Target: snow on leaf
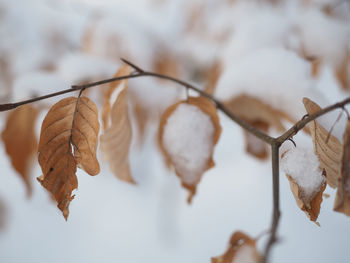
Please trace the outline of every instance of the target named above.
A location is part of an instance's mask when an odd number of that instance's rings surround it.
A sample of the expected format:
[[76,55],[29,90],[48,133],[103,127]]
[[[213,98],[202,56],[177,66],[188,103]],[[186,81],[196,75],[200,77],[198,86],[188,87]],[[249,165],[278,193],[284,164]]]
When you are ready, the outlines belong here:
[[[341,173],[342,146],[338,139],[332,135],[329,135],[329,132],[322,126],[321,126],[317,120],[313,120],[309,125],[314,147],[314,151],[317,156],[319,160],[319,168],[325,171],[326,175],[327,183],[333,188],[337,187],[339,178]],[[304,98],[303,101],[305,107],[307,111],[310,115],[322,109],[314,102],[307,98]],[[330,137],[327,143],[326,141],[328,136]]]
[[227,250],[223,255],[216,257],[212,258],[211,261],[213,263],[243,263],[241,262],[250,263],[261,263],[261,257],[259,253],[256,248],[256,240],[252,239],[244,233],[238,231],[231,236],[229,248]]
[[320,211],[320,207],[322,200],[322,195],[326,187],[326,179],[319,167],[319,162],[312,149],[300,147],[296,147],[287,151],[282,155],[281,166],[282,170],[284,170],[289,181],[292,192],[299,208],[306,213],[310,220],[316,222],[318,216]]
[[[100,169],[99,164],[96,158],[96,151],[99,128],[98,115],[97,107],[92,101],[85,97],[76,98],[70,97],[61,100],[52,107],[47,114],[42,124],[38,151],[39,153],[38,158],[43,174],[38,180],[55,198],[58,204],[58,208],[62,211],[64,217],[67,220],[69,213],[69,205],[74,196],[72,196],[72,191],[77,188],[78,184],[77,178],[75,174],[77,165],[91,175],[95,175],[99,173]],[[75,149],[72,153],[72,145]]]
[[344,134],[343,145],[343,153],[341,167],[341,175],[337,191],[334,207],[335,211],[343,213],[348,216],[350,216],[350,121],[347,122],[346,130]]
[[167,163],[175,168],[175,171],[181,180],[183,186],[189,190],[188,202],[190,203],[192,198],[196,191],[196,186],[199,182],[203,173],[210,168],[214,166],[214,162],[212,158],[214,147],[220,136],[221,128],[215,106],[207,99],[203,97],[189,97],[187,100],[179,102],[169,107],[162,115],[159,128],[159,144]]
[[[113,173],[121,180],[131,183],[135,183],[131,175],[129,163],[129,152],[131,143],[132,135],[131,123],[130,123],[128,111],[127,88],[127,81],[122,81],[123,85],[121,90],[115,90],[116,86],[112,86],[107,94],[104,107],[105,111],[103,112],[105,120],[104,123],[106,123],[105,130],[100,139],[101,143],[101,149],[105,160],[107,160]],[[111,109],[107,108],[111,106],[106,106],[113,94],[113,91],[117,92],[120,91]],[[129,67],[123,67],[118,72],[116,76],[119,74],[124,75],[129,73]],[[107,125],[108,121],[110,121],[110,125]]]
[[37,109],[29,105],[24,105],[12,111],[8,116],[5,127],[2,133],[2,139],[5,145],[6,151],[10,158],[13,166],[16,171],[20,174],[26,186],[28,198],[31,195],[32,191],[31,181],[29,177],[29,171],[32,158],[36,150],[37,144],[37,139],[35,135],[34,127],[35,121],[37,117],[38,111]]

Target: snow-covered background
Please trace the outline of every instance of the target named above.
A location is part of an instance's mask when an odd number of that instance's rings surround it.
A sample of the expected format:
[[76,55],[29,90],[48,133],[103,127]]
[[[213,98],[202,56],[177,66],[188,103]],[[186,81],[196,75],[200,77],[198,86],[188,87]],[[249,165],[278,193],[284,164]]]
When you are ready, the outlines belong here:
[[[121,64],[119,57],[127,58],[146,69],[156,70],[159,63],[165,63],[170,73],[204,87],[206,83],[206,75],[218,61],[222,69],[214,95],[223,100],[244,93],[252,95],[297,119],[306,114],[300,98],[307,95],[323,106],[349,96],[337,74],[340,69],[344,71],[349,85],[350,58],[350,2],[340,0],[243,1],[225,0],[123,0],[118,1],[84,0],[0,0],[0,98],[2,103],[15,101],[68,88],[73,84],[111,77]],[[0,233],[0,262],[8,263],[27,262],[125,262],[129,263],[144,262],[195,263],[210,262],[210,258],[224,253],[232,232],[242,230],[254,237],[268,230],[272,213],[271,166],[269,161],[260,161],[246,154],[243,134],[239,127],[220,113],[223,132],[214,153],[216,166],[204,174],[191,205],[186,204],[187,194],[172,171],[168,171],[155,141],[157,127],[156,120],[147,125],[143,144],[135,141],[131,153],[131,166],[137,185],[130,185],[117,180],[103,161],[100,175],[93,177],[78,171],[79,188],[70,206],[70,215],[67,223],[46,191],[35,179],[41,172],[36,160],[32,170],[33,196],[27,201],[23,182],[12,168],[1,141],[0,154],[0,200],[5,212],[0,215],[0,221],[5,221]],[[349,262],[350,218],[332,210],[335,191],[328,187],[325,192],[332,196],[323,201],[319,218],[320,227],[310,221],[296,204],[285,176],[281,172],[281,222],[279,231],[280,241],[273,249],[272,262]],[[177,98],[183,98],[185,92],[172,84],[151,79],[130,80],[130,91],[143,108],[158,113]],[[296,144],[311,148],[311,139],[301,134],[295,137]],[[311,75],[312,63],[311,57],[322,61],[316,76]],[[60,99],[54,98],[35,104],[45,108]],[[101,101],[96,88],[90,94],[99,106]],[[5,125],[6,113],[0,113],[0,129]],[[257,243],[261,250],[266,241],[266,234]],[[334,134],[342,138],[341,122]],[[337,118],[337,112],[332,117],[324,118],[324,123]],[[45,114],[45,109],[38,120],[37,131]],[[292,146],[289,141],[284,149]]]

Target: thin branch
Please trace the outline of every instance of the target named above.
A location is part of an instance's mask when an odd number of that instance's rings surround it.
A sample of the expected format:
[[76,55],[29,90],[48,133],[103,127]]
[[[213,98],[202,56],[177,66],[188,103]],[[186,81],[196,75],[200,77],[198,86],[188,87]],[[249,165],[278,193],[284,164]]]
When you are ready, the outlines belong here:
[[346,104],[350,103],[350,98],[347,98],[347,99],[324,108],[321,110],[313,114],[305,116],[300,120],[296,123],[288,130],[276,139],[277,143],[280,144],[287,140],[296,134],[302,129],[306,126],[305,125],[319,117],[325,114],[338,108],[343,108]]
[[123,59],[123,61],[135,69],[137,73],[119,77],[107,79],[100,81],[90,83],[81,85],[74,85],[69,89],[54,93],[43,96],[20,102],[0,105],[0,111],[5,111],[10,110],[22,105],[35,102],[41,100],[52,97],[79,90],[86,89],[96,86],[109,83],[120,80],[124,79],[128,79],[148,76],[171,81],[180,85],[188,89],[194,90],[201,95],[211,100],[216,106],[220,110],[230,118],[244,129],[253,134],[257,137],[269,144],[273,142],[274,138],[252,126],[248,123],[233,113],[222,103],[216,99],[211,95],[192,85],[188,83],[170,76],[160,74],[152,72],[148,72],[143,70],[127,60]]
[[273,143],[271,147],[272,151],[272,166],[273,200],[273,210],[271,226],[271,233],[268,241],[265,248],[263,258],[263,263],[267,263],[269,259],[270,252],[272,247],[277,241],[277,233],[279,222],[280,217],[279,198],[279,149],[280,145],[276,142],[274,143]]

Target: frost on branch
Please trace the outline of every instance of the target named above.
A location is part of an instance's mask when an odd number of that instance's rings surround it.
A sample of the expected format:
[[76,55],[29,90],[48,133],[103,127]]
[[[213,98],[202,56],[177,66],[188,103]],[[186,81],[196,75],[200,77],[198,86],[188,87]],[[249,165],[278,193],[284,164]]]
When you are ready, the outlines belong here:
[[285,172],[295,199],[300,209],[304,211],[311,220],[316,222],[318,216],[320,211],[320,207],[322,200],[322,194],[326,187],[326,179],[319,167],[319,163],[317,158],[311,149],[300,147],[291,149],[284,153],[281,162],[281,169]]
[[[67,220],[69,213],[69,203],[73,200],[72,191],[78,187],[78,182],[75,174],[77,165],[91,175],[95,175],[99,173],[100,169],[96,156],[97,141],[99,132],[98,111],[96,106],[92,101],[85,97],[70,97],[62,100],[51,107],[42,124],[38,151],[39,153],[38,158],[43,174],[38,180],[54,197],[58,204],[58,208],[62,211],[64,217]],[[74,151],[71,150],[73,145]]]
[[[131,124],[129,119],[127,93],[127,80],[123,80],[112,84],[107,92],[102,113],[104,132],[101,136],[101,149],[105,160],[107,160],[113,173],[121,180],[131,183],[135,183],[131,175],[129,164],[129,153],[132,136]],[[127,66],[121,68],[114,77],[130,74],[130,68]],[[113,105],[111,109],[111,105],[111,99],[113,101]]]
[[346,130],[344,134],[343,143],[344,147],[343,148],[343,153],[341,167],[341,175],[337,191],[334,207],[335,211],[343,213],[350,217],[350,123],[348,120]]
[[35,134],[34,127],[35,122],[38,112],[38,110],[30,105],[25,105],[18,108],[11,112],[8,116],[5,128],[2,134],[2,139],[4,143],[7,153],[11,159],[12,164],[15,169],[21,176],[26,186],[27,190],[27,196],[30,196],[32,191],[31,181],[29,177],[29,171],[31,162],[37,146],[37,139]]
[[174,104],[167,109],[162,116],[159,129],[159,144],[168,164],[173,166],[177,175],[180,177],[183,186],[188,189],[190,193],[187,201],[190,203],[192,198],[196,191],[196,186],[199,182],[203,173],[210,168],[214,166],[214,162],[212,158],[214,147],[220,136],[221,128],[215,106],[207,99],[203,97],[189,97],[187,100]]
[[216,257],[211,259],[212,263],[261,263],[261,257],[259,253],[256,248],[256,240],[250,238],[249,236],[242,232],[235,232],[232,236],[230,240],[230,245],[226,252],[221,256]]
[[[320,169],[325,171],[328,184],[333,188],[337,187],[340,175],[342,154],[342,145],[336,137],[332,135],[316,120],[309,123],[309,125],[314,147],[314,151],[318,158],[320,163],[319,166]],[[308,114],[312,114],[322,109],[316,104],[316,103],[307,98],[303,98],[303,102]],[[326,141],[328,136],[329,136],[328,142]]]

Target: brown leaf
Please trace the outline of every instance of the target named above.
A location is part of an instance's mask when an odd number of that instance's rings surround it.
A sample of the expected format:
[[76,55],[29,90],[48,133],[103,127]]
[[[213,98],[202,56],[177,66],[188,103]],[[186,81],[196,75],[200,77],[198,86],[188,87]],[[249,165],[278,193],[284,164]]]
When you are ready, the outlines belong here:
[[[246,151],[253,156],[262,160],[266,159],[268,156],[268,146],[267,144],[250,133],[244,130],[244,133],[246,141]],[[252,125],[252,126],[262,131],[267,132],[268,128],[268,126],[265,122],[257,121],[250,124]]]
[[347,122],[346,130],[344,134],[343,145],[343,153],[341,165],[341,175],[338,186],[334,207],[335,211],[343,213],[348,216],[350,216],[350,121]]
[[335,74],[339,82],[344,89],[349,90],[350,88],[350,78],[349,74],[350,70],[350,50],[347,50],[342,62],[338,66],[335,71]]
[[[106,114],[104,123],[108,123],[110,118],[111,125],[107,124],[104,132],[101,136],[101,149],[105,160],[107,160],[112,171],[119,179],[131,183],[135,183],[131,175],[129,163],[129,152],[131,143],[132,135],[131,123],[130,123],[128,111],[127,88],[127,81],[124,81],[124,87],[120,92],[112,107],[112,109],[104,112]],[[112,94],[115,87],[111,87],[110,93],[106,99],[109,104],[109,99]],[[127,68],[123,68],[119,71],[125,70],[123,71],[130,70]]]
[[290,183],[290,186],[295,199],[299,208],[303,211],[304,211],[311,221],[313,221],[318,225],[320,224],[316,221],[318,217],[320,211],[320,207],[323,199],[323,193],[326,187],[326,183],[321,184],[319,191],[314,194],[311,198],[305,198],[305,194],[302,188],[295,182],[291,176],[287,174],[288,175],[286,175]]
[[211,263],[224,263],[243,262],[242,257],[250,262],[261,263],[261,257],[259,253],[256,248],[256,240],[252,239],[244,233],[238,231],[233,234],[231,238],[229,247],[226,252],[222,255],[211,259]]
[[[111,104],[110,100],[113,94],[117,87],[124,83],[127,83],[127,79],[123,80],[121,80],[113,82],[109,85],[109,88],[104,96],[104,101],[102,111],[102,118],[103,128],[104,130],[108,128],[110,124],[109,122],[110,120],[111,108]],[[117,78],[123,76],[129,75],[131,70],[129,66],[127,65],[123,65],[117,72],[114,76],[114,78]]]
[[[181,180],[183,186],[189,190],[188,204],[190,203],[196,191],[196,185],[198,184],[203,173],[215,165],[212,157],[215,144],[217,143],[221,133],[221,127],[219,122],[219,118],[217,114],[216,107],[207,99],[203,97],[189,97],[187,100],[179,102],[169,107],[163,114],[160,121],[158,141],[162,152],[168,165],[174,167],[177,175]],[[201,160],[203,167],[200,163],[200,168],[194,168],[190,166],[196,156],[187,156],[184,149],[174,153],[169,152],[169,148],[165,147],[164,142],[165,130],[169,120],[177,110],[180,105],[191,105],[200,112],[208,116],[213,128],[211,141],[207,142],[203,141],[202,143],[207,143],[211,146],[208,147],[208,152],[204,153],[206,157]],[[197,123],[195,129],[186,131],[195,134],[200,130],[204,128],[201,123]],[[197,147],[187,138],[180,138],[184,143],[188,142],[185,147]],[[192,151],[192,148],[188,149]]]
[[[281,132],[285,130],[284,126],[281,122],[285,119],[289,120],[293,122],[293,120],[286,114],[269,106],[257,98],[248,95],[242,94],[228,101],[224,104],[235,114],[253,126],[265,132],[267,132],[271,126]],[[244,131],[246,140],[246,148],[247,152],[255,157],[262,159],[266,159],[268,156],[268,145],[267,145],[254,137],[249,135]]]
[[15,169],[21,176],[26,186],[27,190],[27,194],[28,198],[31,195],[32,191],[31,181],[29,175],[29,170],[32,162],[31,162],[37,146],[37,140],[35,135],[34,126],[36,118],[37,118],[38,110],[29,105],[24,105],[10,112],[7,119],[5,128],[2,134],[2,139],[4,143],[6,151],[10,158],[13,166]]
[[[318,158],[320,163],[319,168],[325,171],[328,184],[333,188],[337,187],[341,171],[342,145],[337,138],[332,135],[329,135],[329,133],[325,128],[320,125],[318,121],[315,120],[311,122],[310,121],[309,125],[314,147],[314,151]],[[304,98],[303,101],[305,107],[307,111],[310,115],[322,109],[314,102],[307,98]],[[326,143],[326,138],[329,136],[328,143]]]
[[[69,214],[69,203],[73,199],[72,192],[78,185],[77,179],[75,174],[77,165],[91,175],[95,175],[99,173],[100,169],[96,156],[97,141],[99,129],[98,112],[96,105],[86,97],[74,98],[76,97],[70,97],[62,100],[51,107],[42,124],[39,146],[38,150],[39,154],[38,158],[43,174],[38,180],[55,198],[58,203],[58,207],[62,212],[66,220]],[[72,151],[72,145],[74,148],[74,154]]]

